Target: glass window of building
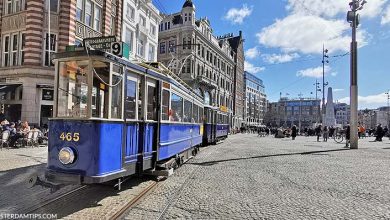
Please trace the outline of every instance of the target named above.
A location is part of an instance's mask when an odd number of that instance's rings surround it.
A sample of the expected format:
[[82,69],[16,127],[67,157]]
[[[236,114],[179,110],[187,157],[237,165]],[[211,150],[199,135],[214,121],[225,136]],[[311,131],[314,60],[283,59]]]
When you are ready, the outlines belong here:
[[91,1],[87,0],[85,4],[85,24],[91,27],[92,25],[92,10],[93,10]]
[[56,44],[57,44],[56,40],[57,38],[56,34],[50,34],[50,39],[48,33],[46,33],[45,42],[45,54],[44,65],[47,66],[54,66],[53,62],[51,60],[52,58],[53,57],[48,55],[56,52],[57,49]]
[[125,43],[128,44],[129,48],[129,51],[132,52],[133,50],[133,32],[128,28],[126,28],[125,33]]
[[149,51],[148,56],[149,54],[148,60],[150,61],[154,61],[155,51],[155,47],[151,44],[149,44]]
[[95,5],[94,10],[94,24],[93,26],[94,30],[95,30],[100,32],[101,24],[101,10],[99,6]]
[[76,20],[78,21],[82,21],[83,11],[83,0],[77,0],[76,7]]

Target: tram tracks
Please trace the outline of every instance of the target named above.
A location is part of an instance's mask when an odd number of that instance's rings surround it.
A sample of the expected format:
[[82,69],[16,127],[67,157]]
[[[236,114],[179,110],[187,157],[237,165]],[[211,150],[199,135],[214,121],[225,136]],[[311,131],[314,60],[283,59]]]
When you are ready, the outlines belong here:
[[32,214],[39,210],[41,210],[50,205],[60,200],[70,196],[87,188],[89,186],[85,185],[81,185],[83,186],[79,186],[74,189],[71,190],[57,196],[55,198],[49,199],[36,205],[29,207],[23,210],[22,212],[28,214]]

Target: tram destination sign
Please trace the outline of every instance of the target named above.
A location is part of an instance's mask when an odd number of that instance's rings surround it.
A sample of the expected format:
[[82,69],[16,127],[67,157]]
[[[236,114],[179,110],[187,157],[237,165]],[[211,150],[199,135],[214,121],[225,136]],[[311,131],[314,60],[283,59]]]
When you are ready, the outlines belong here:
[[86,38],[83,40],[83,44],[85,48],[90,47],[96,50],[98,50],[111,53],[117,56],[129,58],[129,49],[128,45],[122,42],[117,42],[115,36],[109,36],[107,37],[102,37]]

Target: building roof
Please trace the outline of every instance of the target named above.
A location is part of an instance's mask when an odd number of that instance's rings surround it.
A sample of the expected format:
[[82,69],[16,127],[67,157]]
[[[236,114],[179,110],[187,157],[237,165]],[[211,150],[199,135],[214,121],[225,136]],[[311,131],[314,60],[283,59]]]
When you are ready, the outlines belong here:
[[193,0],[186,0],[185,3],[184,3],[182,8],[190,7],[195,9],[195,7],[192,1]]

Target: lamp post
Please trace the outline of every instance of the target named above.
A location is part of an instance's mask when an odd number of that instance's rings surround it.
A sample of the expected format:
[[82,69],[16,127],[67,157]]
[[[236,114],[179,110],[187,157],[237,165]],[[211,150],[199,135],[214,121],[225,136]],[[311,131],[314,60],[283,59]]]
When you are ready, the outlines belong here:
[[329,58],[328,54],[328,50],[326,49],[325,48],[323,44],[323,49],[322,64],[323,68],[322,77],[323,81],[322,84],[323,86],[322,91],[323,95],[322,100],[322,122],[324,122],[325,114],[325,86],[329,85],[328,84],[328,82],[325,82],[325,62],[328,63],[329,63],[329,60],[324,59],[327,58]]
[[390,125],[390,90],[384,94],[388,95],[387,96],[387,127],[389,127]]
[[298,124],[299,128],[299,133],[301,133],[301,121],[302,107],[302,98],[303,94],[301,93],[299,94],[298,94],[300,102],[299,100],[299,126]]
[[357,72],[357,50],[356,33],[356,29],[359,24],[359,14],[357,14],[357,11],[362,9],[364,4],[367,3],[366,0],[353,0],[349,4],[351,11],[348,11],[347,16],[347,21],[351,24],[352,32],[351,53],[350,51],[351,56],[350,65],[350,79],[351,77],[350,86],[350,104],[351,108],[350,109],[351,113],[350,118],[350,137],[351,149],[358,149],[358,136],[356,130],[358,126],[358,95]]
[[[315,99],[315,103],[317,103],[318,97],[318,92],[321,92],[320,85],[320,81],[319,83],[317,79],[316,78],[316,83],[312,85],[315,85],[316,88],[315,89],[316,98]],[[316,124],[318,124],[319,112],[320,111],[317,111],[316,116]],[[320,105],[317,106],[320,107]]]

